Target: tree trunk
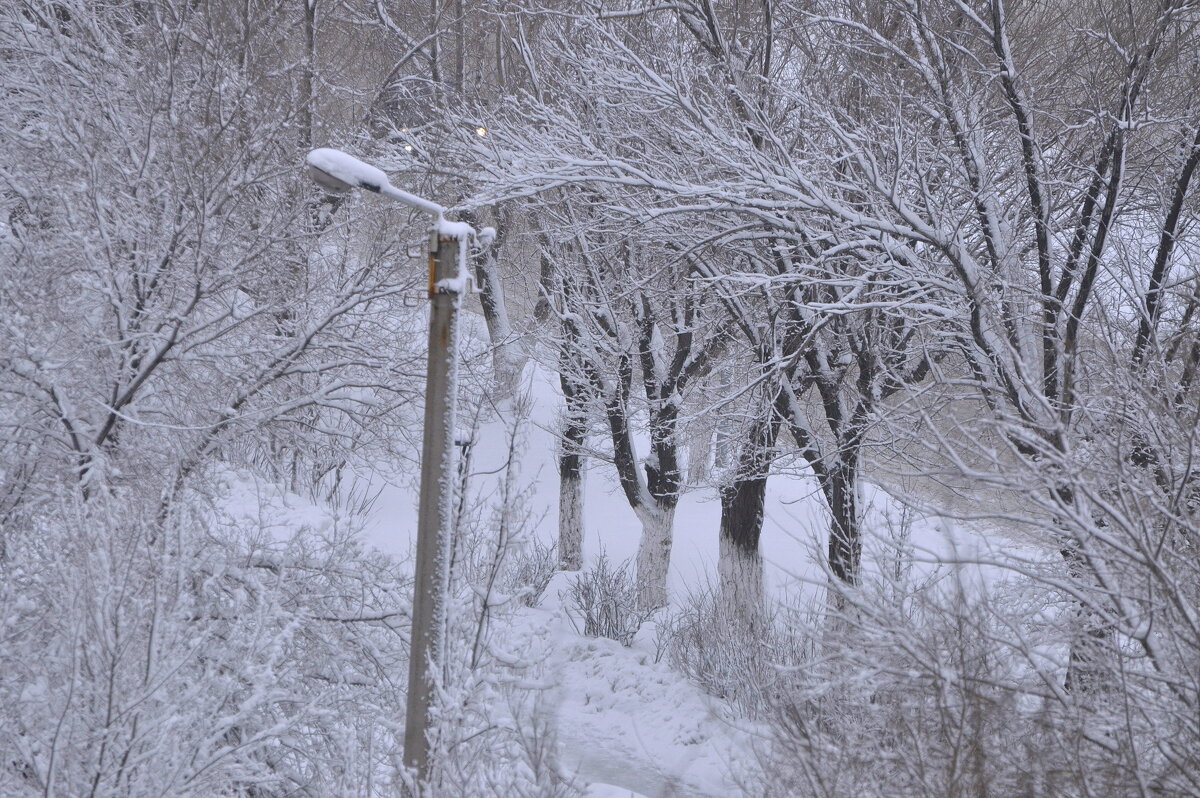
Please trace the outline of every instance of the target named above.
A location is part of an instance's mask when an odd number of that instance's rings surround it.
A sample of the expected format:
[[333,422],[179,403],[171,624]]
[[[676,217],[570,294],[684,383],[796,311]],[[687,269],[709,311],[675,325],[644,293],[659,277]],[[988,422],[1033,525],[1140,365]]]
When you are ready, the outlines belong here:
[[300,124],[300,152],[307,153],[312,147],[314,130],[316,70],[315,35],[316,0],[304,0],[304,30],[305,40],[304,63],[301,73]]
[[673,503],[669,505],[643,506],[638,512],[643,528],[641,541],[636,560],[636,568],[639,608],[648,610],[667,605],[667,584],[673,532],[673,521],[676,507]]
[[860,583],[862,546],[858,496],[858,471],[857,456],[843,451],[827,469],[825,490],[831,515],[830,531],[828,547],[828,564],[831,572],[838,581],[834,586],[834,607],[839,610],[845,605],[839,589],[843,586],[856,586]]
[[718,571],[722,600],[731,610],[732,615],[749,630],[761,629],[765,611],[765,597],[763,585],[763,565],[759,546],[764,514],[766,489],[772,455],[787,409],[787,398],[781,385],[775,385],[773,399],[761,407],[738,456],[737,469],[732,482],[722,487],[720,494],[721,506]]
[[[733,425],[716,423],[714,433],[713,456],[713,467],[718,470],[728,468],[734,463],[737,456],[738,447],[733,431],[737,427]],[[734,389],[734,382],[728,370],[721,381],[719,389],[724,397],[732,394]]]
[[481,304],[492,347],[493,371],[496,398],[501,401],[511,400],[516,394],[527,357],[520,344],[514,337],[508,315],[502,287],[496,267],[496,258],[492,250],[483,257],[477,258],[476,278],[479,282]]
[[575,454],[563,454],[559,460],[560,474],[559,507],[558,525],[559,529],[559,570],[574,571],[582,570],[583,565],[582,553],[583,539],[583,503],[584,480],[580,456]]
[[[1081,601],[1077,604],[1069,651],[1068,666],[1064,681],[1064,689],[1078,696],[1085,696],[1102,691],[1111,679],[1110,653],[1114,644],[1112,628],[1088,602]],[[1086,560],[1074,543],[1067,542],[1060,552],[1067,565],[1069,575],[1079,583],[1093,589],[1097,589],[1096,580],[1092,577]]]
[[763,584],[763,564],[759,546],[763,517],[767,479],[765,475],[739,479],[721,490],[721,509],[718,570],[721,599],[732,610],[731,614],[745,629],[756,630],[761,627],[764,615],[765,599]]
[[584,485],[583,458],[582,448],[587,434],[587,385],[578,379],[583,370],[578,360],[579,331],[575,325],[564,322],[562,326],[563,344],[560,350],[559,380],[564,397],[564,406],[558,466],[560,479],[558,528],[559,532],[559,567],[563,570],[582,570]]
[[[515,395],[528,356],[519,342],[515,340],[510,322],[502,283],[499,276],[498,257],[503,248],[508,222],[507,217],[498,213],[496,219],[496,238],[490,247],[479,257],[474,258],[474,278],[479,291],[481,308],[488,331],[492,355],[495,398],[499,401],[510,401]],[[463,213],[462,218],[477,229],[481,226],[478,217],[473,213]]]
[[715,426],[706,419],[698,419],[693,422],[688,449],[688,483],[693,486],[709,480],[713,463],[713,454]]
[[584,481],[582,446],[586,435],[586,428],[581,406],[580,387],[572,384],[565,372],[560,375],[567,406],[564,417],[558,462],[560,479],[558,524],[559,536],[559,567],[563,570],[578,570],[582,568]]
[[1093,695],[1103,690],[1110,680],[1111,675],[1108,668],[1109,652],[1113,644],[1113,630],[1089,607],[1081,605],[1077,613],[1077,630],[1070,643],[1068,666],[1063,686],[1065,690],[1078,696]]

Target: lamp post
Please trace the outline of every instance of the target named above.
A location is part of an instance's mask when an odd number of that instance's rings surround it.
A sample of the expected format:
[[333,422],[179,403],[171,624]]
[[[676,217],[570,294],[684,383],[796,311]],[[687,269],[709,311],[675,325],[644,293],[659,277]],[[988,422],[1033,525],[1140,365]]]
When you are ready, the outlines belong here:
[[344,192],[359,187],[381,194],[434,217],[430,239],[428,292],[431,305],[430,315],[424,425],[421,470],[408,689],[403,762],[420,784],[428,780],[431,769],[428,735],[434,678],[443,661],[449,569],[453,449],[457,384],[457,314],[461,295],[466,288],[465,248],[476,233],[469,224],[446,222],[442,206],[392,186],[382,171],[337,150],[324,148],[311,151],[306,158],[312,178],[329,191]]

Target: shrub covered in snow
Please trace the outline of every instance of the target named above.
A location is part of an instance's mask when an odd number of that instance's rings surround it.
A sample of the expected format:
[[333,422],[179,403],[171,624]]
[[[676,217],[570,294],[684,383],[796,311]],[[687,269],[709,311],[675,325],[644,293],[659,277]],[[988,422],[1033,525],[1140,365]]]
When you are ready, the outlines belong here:
[[519,597],[520,603],[527,607],[539,606],[547,588],[558,570],[556,544],[547,544],[533,537],[521,549],[509,555],[509,561],[501,579],[501,588],[505,592]]
[[776,609],[761,617],[758,623],[751,625],[711,587],[702,587],[691,592],[678,610],[663,617],[658,624],[658,646],[672,668],[694,681],[710,695],[723,699],[738,713],[755,717],[777,697],[782,673],[813,658],[815,647],[813,638],[800,629],[788,627],[787,618]]
[[638,609],[637,588],[627,560],[614,567],[603,553],[595,565],[572,579],[566,597],[569,606],[583,622],[582,632],[587,636],[613,639],[626,646],[630,646],[642,624],[654,614],[653,610]]

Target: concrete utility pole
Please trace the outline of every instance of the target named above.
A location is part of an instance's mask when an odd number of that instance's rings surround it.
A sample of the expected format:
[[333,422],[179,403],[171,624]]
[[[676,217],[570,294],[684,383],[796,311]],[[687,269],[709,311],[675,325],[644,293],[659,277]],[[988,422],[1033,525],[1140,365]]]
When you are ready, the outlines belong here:
[[430,313],[424,423],[408,689],[403,763],[415,773],[419,782],[425,782],[430,774],[428,727],[435,679],[444,659],[446,616],[445,598],[449,580],[451,505],[457,377],[457,291],[447,289],[458,275],[459,249],[464,244],[457,237],[443,235],[435,228],[429,256],[429,287]]
[[[468,224],[445,222],[444,207],[392,186],[383,172],[339,151],[325,148],[311,151],[306,158],[313,178],[327,190],[341,192],[360,187],[389,197],[435,218],[430,239],[428,293],[430,304],[427,373],[409,671],[403,764],[415,775],[418,786],[427,782],[432,772],[428,734],[435,682],[444,661],[446,621],[446,597],[449,585],[450,536],[453,483],[454,434],[457,391],[457,316],[461,295],[467,288],[462,250],[477,234]],[[495,233],[487,227],[478,236],[485,243]]]

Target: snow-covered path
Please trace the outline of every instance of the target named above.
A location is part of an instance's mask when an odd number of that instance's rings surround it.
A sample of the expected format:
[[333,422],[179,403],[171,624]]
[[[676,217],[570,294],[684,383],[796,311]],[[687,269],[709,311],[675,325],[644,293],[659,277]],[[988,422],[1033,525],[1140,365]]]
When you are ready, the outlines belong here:
[[[705,712],[677,690],[679,683],[660,678],[633,688],[618,683],[633,672],[626,671],[604,676],[590,671],[604,669],[609,663],[602,652],[588,667],[579,668],[582,679],[565,678],[554,726],[564,766],[586,781],[617,786],[650,798],[722,797],[740,795],[727,774],[728,764],[736,753],[732,738],[714,729],[716,721],[711,715],[690,716],[691,711]],[[611,678],[617,692],[597,696],[600,687]]]
[[669,669],[665,663],[655,663],[651,641],[642,639],[629,649],[612,640],[580,638],[558,610],[534,610],[522,621],[558,627],[550,636],[552,647],[544,663],[544,682],[553,685],[541,704],[557,743],[562,769],[584,781],[614,786],[650,798],[731,798],[742,794],[731,775],[753,752],[752,735],[720,718],[720,704],[704,695],[698,688]]

